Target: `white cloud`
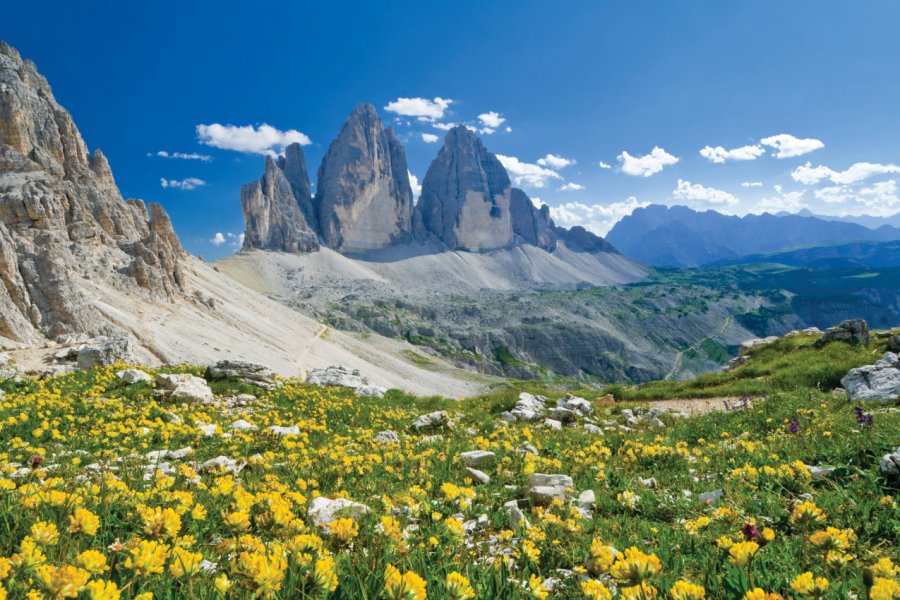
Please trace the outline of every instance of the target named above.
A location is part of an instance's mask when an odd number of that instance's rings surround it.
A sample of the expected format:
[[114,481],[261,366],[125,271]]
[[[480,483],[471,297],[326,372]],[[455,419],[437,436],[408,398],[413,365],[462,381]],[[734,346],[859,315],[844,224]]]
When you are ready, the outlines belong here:
[[434,143],[439,140],[439,136],[434,134],[428,133],[422,133],[421,138],[424,142],[429,143]]
[[[204,162],[208,162],[212,160],[212,156],[195,153],[169,152],[162,150],[156,153],[156,156],[166,158],[190,160],[199,160]],[[151,154],[147,153],[149,157]]]
[[420,183],[417,177],[408,170],[408,176],[411,189],[412,187],[413,197],[413,203],[417,202],[421,194],[422,188]]
[[201,124],[196,127],[198,138],[201,143],[218,148],[256,154],[278,154],[288,145],[295,142],[305,146],[312,143],[309,137],[297,130],[282,131],[264,123],[256,127],[249,125],[244,126],[224,125],[214,123],[209,125]]
[[624,151],[617,157],[621,164],[621,171],[629,175],[648,177],[661,171],[667,166],[676,164],[680,159],[670,154],[658,146],[653,148],[649,154],[642,156],[633,156]]
[[762,187],[763,183],[758,181],[750,182],[745,181],[745,182],[740,183],[742,187],[747,188]]
[[731,194],[722,190],[710,187],[706,187],[700,184],[692,184],[691,182],[679,179],[677,183],[677,187],[672,193],[674,198],[687,201],[713,205],[727,205],[732,206],[739,203],[738,198]]
[[764,148],[758,145],[748,145],[728,150],[721,146],[713,147],[707,145],[700,151],[700,155],[715,163],[723,163],[729,160],[753,160],[765,153]]
[[468,126],[467,125],[468,128],[478,132],[484,135],[489,135],[494,134],[496,130],[490,127],[485,127],[480,129],[476,129],[472,127]]
[[511,133],[512,132],[512,128],[509,126],[508,125],[505,129],[505,130],[507,133]]
[[551,168],[551,169],[558,170],[574,164],[577,162],[573,159],[569,159],[558,155],[548,154],[542,158],[541,158],[536,161],[538,165]]
[[776,186],[778,195],[764,198],[757,203],[749,212],[754,214],[786,212],[791,213],[795,213],[805,208],[810,208],[804,201],[805,190],[789,192],[782,192],[781,186]]
[[600,162],[599,160],[598,166],[602,169],[611,169],[612,167],[611,165],[601,160]]
[[648,206],[650,202],[640,202],[634,197],[630,197],[626,201],[609,204],[600,204],[588,205],[577,202],[565,203],[555,207],[550,206],[550,213],[556,224],[566,227],[580,225],[600,236],[605,236],[619,220],[629,215],[637,208]]
[[789,134],[780,134],[761,139],[760,143],[775,149],[773,155],[777,158],[788,158],[802,155],[824,147],[825,145],[822,141],[812,138],[801,139]]
[[900,166],[892,164],[883,164],[863,162],[853,164],[844,171],[835,171],[825,166],[812,167],[811,163],[808,162],[804,165],[796,168],[791,174],[794,180],[807,185],[813,185],[825,179],[839,185],[856,183],[876,175],[900,173]]
[[207,185],[206,182],[201,179],[193,177],[191,177],[181,180],[168,180],[164,178],[159,179],[163,188],[171,188],[185,190],[192,190]]
[[486,128],[498,128],[507,120],[498,113],[494,111],[489,112],[478,115],[479,120]]
[[535,164],[521,162],[518,158],[501,155],[497,154],[497,158],[506,169],[516,185],[525,185],[536,188],[543,188],[550,179],[562,179],[560,175],[554,171]]
[[245,237],[245,233],[243,232],[236,236],[234,244],[234,247],[238,249],[242,248],[244,243]]
[[458,124],[452,122],[444,123],[439,123],[435,122],[437,123],[432,123],[432,127],[441,130],[447,131],[451,129]]
[[399,98],[384,107],[385,110],[403,116],[415,117],[421,121],[435,121],[443,118],[445,112],[454,100],[437,97],[432,100],[421,98]]
[[212,239],[208,240],[215,246],[219,246],[225,243],[226,241],[225,235],[220,232],[216,232]]
[[815,197],[831,206],[823,211],[841,216],[864,214],[875,216],[890,216],[900,211],[900,199],[896,180],[891,179],[874,183],[870,186],[866,187],[850,185],[843,185],[824,187],[819,189],[814,192]]
[[560,187],[558,191],[575,191],[584,190],[586,186],[573,182],[569,182]]

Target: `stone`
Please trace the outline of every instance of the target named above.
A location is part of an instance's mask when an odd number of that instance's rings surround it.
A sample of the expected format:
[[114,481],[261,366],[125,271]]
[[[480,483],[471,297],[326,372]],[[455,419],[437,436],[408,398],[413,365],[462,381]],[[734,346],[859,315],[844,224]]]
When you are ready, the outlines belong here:
[[739,355],[744,356],[750,353],[750,351],[759,346],[766,345],[780,339],[776,336],[770,336],[763,338],[755,338],[744,341],[740,343]]
[[566,397],[558,401],[558,406],[564,408],[571,410],[583,416],[590,416],[593,412],[593,408],[590,402],[583,398],[577,397],[571,394],[567,394]]
[[836,469],[835,467],[819,466],[810,465],[806,465],[806,468],[812,477],[813,480],[819,480],[828,478]]
[[594,400],[594,403],[601,406],[612,406],[616,403],[615,398],[612,394],[606,394],[606,395],[599,397]]
[[529,476],[526,492],[532,503],[539,506],[546,506],[550,504],[555,500],[564,501],[568,495],[570,490],[574,485],[571,477],[559,474],[548,474],[534,473]]
[[283,436],[294,435],[300,435],[300,430],[298,426],[276,426],[274,425],[267,428],[268,430],[277,435]]
[[245,224],[244,249],[256,248],[289,252],[313,252],[319,250],[319,240],[316,230],[315,213],[310,192],[310,185],[302,150],[299,144],[295,143],[285,148],[285,156],[276,160],[270,156],[265,156],[264,171],[261,179],[241,187],[240,198]]
[[124,200],[116,185],[108,161],[99,148],[90,153],[70,114],[58,104],[49,85],[32,61],[25,60],[9,45],[0,41],[0,235],[0,336],[30,344],[44,335],[53,338],[74,333],[102,336],[121,335],[124,330],[92,303],[91,289],[99,283],[114,286],[129,296],[171,301],[187,293],[182,267],[183,252],[165,211],[158,204],[145,205],[141,200]]
[[544,419],[543,426],[546,428],[556,431],[561,431],[563,428],[563,422],[550,418]]
[[474,468],[484,468],[493,466],[497,457],[493,452],[476,450],[459,453],[459,458],[463,465]]
[[496,156],[488,152],[476,134],[463,125],[458,125],[447,132],[442,148],[429,167],[423,180],[421,197],[416,206],[416,232],[421,241],[432,235],[442,242],[448,249],[481,252],[509,247],[514,242],[510,208],[512,189],[508,174]]
[[315,525],[321,528],[326,528],[334,521],[338,518],[345,517],[349,517],[358,523],[370,512],[370,508],[364,504],[351,501],[344,498],[336,498],[332,499],[324,496],[320,496],[313,499],[308,510],[308,515],[312,520]]
[[895,334],[891,336],[888,340],[887,345],[887,350],[896,353],[900,353],[900,335]]
[[900,358],[896,353],[886,352],[881,359],[874,364],[852,369],[841,381],[842,386],[846,389],[849,400],[853,402],[874,402],[888,404],[896,402],[900,394]]
[[270,388],[275,386],[276,373],[266,366],[239,360],[221,360],[207,367],[205,377],[210,380],[218,380],[232,378],[248,384],[255,385],[266,388]]
[[117,378],[128,384],[134,384],[134,383],[151,381],[152,377],[143,371],[136,369],[127,369],[116,372]]
[[237,461],[228,457],[219,455],[218,457],[205,461],[200,465],[199,470],[202,473],[213,471],[219,471],[238,472],[241,470],[238,466]]
[[314,369],[309,372],[305,382],[316,385],[345,387],[357,389],[368,384],[367,378],[363,377],[358,369],[350,369],[341,365],[333,365],[323,369]]
[[700,501],[710,505],[717,503],[724,495],[724,493],[721,489],[700,493],[698,497]]
[[597,435],[603,435],[603,430],[599,426],[589,423],[584,423],[582,426],[583,429],[589,433]]
[[201,378],[188,374],[158,374],[154,380],[157,395],[167,400],[175,402],[192,402],[205,403],[214,401],[214,396],[206,381]]
[[380,442],[385,443],[395,443],[399,444],[400,442],[399,436],[394,432],[389,430],[385,430],[380,432],[376,434],[375,439]]
[[868,347],[869,343],[869,330],[867,322],[863,319],[852,319],[843,321],[838,325],[827,329],[820,339],[816,343],[817,347],[821,347],[830,342],[835,341],[842,341],[847,343],[858,344]]
[[365,396],[377,398],[383,398],[388,389],[380,386],[370,385],[363,385],[355,389],[357,396]]
[[231,429],[243,431],[257,431],[259,427],[245,420],[241,419],[232,423],[229,428]]
[[417,417],[411,425],[412,429],[418,432],[443,427],[449,423],[449,414],[445,411],[436,411],[431,413]]
[[343,253],[360,253],[409,242],[412,238],[413,193],[410,184],[405,151],[390,127],[386,129],[372,104],[360,104],[351,113],[335,139],[329,147],[318,170],[315,200],[321,237],[326,246]]
[[558,407],[552,410],[549,417],[552,419],[558,421],[562,423],[570,423],[576,421],[576,412],[568,408]]
[[472,479],[475,483],[483,485],[490,483],[491,479],[489,475],[477,469],[470,467],[466,467],[465,470],[466,475]]
[[521,526],[528,527],[528,520],[524,513],[520,508],[516,500],[512,500],[504,504],[504,506],[507,510],[509,517],[509,523],[513,530],[517,529]]
[[77,368],[82,369],[87,369],[97,366],[108,366],[118,362],[134,362],[131,338],[126,336],[114,336],[97,338],[80,349],[77,358]]
[[535,396],[526,392],[521,392],[518,400],[514,408],[510,413],[516,420],[523,421],[535,421],[541,418],[546,411],[546,405],[544,399]]
[[891,453],[885,454],[882,458],[879,465],[879,471],[882,477],[891,482],[895,482],[900,481],[900,447],[898,447]]
[[665,423],[655,416],[649,416],[643,419],[643,421],[649,429],[660,429],[666,427]]

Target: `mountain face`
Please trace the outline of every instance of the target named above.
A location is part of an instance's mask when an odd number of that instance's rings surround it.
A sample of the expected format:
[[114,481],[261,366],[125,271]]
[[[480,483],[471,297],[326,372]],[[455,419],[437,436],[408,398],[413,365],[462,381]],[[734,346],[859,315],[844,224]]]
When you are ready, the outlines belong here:
[[463,125],[448,130],[444,144],[424,177],[421,196],[417,209],[422,227],[442,241],[450,250],[486,251],[509,247],[513,242],[513,231],[510,207],[512,188],[507,172],[497,158],[486,150],[478,137]]
[[539,208],[535,207],[530,198],[521,190],[517,188],[511,189],[510,210],[513,232],[527,243],[535,245],[548,251],[553,251],[557,246],[557,234],[555,225],[549,214],[549,208],[546,204]]
[[263,176],[257,181],[241,187],[241,203],[245,221],[244,247],[279,250],[290,252],[307,252],[319,250],[319,242],[315,227],[315,216],[310,195],[310,185],[303,154],[299,144],[291,144],[277,162],[270,156],[266,156]]
[[754,254],[765,253],[806,245],[819,245],[853,241],[884,241],[900,239],[900,228],[884,227],[874,230],[852,223],[829,221],[814,217],[790,215],[779,216],[768,214],[740,217],[724,215],[714,211],[697,212],[687,207],[653,205],[638,209],[615,225],[605,239],[627,256],[655,266],[693,267]]
[[412,233],[413,194],[410,186],[405,151],[390,128],[385,129],[373,106],[369,104],[361,104],[352,112],[328,150],[318,170],[315,201],[321,236],[326,246],[344,253],[362,252],[379,249],[410,241]]
[[163,207],[150,203],[149,211],[140,199],[123,201],[107,161],[99,148],[91,155],[69,113],[57,103],[49,85],[31,61],[23,61],[17,51],[0,40],[0,336],[21,341],[35,340],[41,333],[55,337],[74,332],[93,334],[110,333],[116,329],[97,309],[85,294],[83,280],[138,293],[148,298],[173,299],[185,293],[185,284],[180,262],[183,252]]

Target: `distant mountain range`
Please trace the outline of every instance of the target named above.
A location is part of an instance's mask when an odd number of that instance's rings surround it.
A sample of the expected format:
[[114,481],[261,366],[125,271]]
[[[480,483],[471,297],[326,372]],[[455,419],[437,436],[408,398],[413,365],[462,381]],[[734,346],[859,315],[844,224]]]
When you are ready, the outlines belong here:
[[627,256],[654,266],[677,267],[694,267],[737,260],[748,256],[797,249],[801,247],[844,244],[850,242],[879,242],[900,240],[900,228],[884,225],[874,229],[855,223],[804,215],[778,214],[749,215],[742,217],[724,215],[712,210],[700,212],[683,206],[650,205],[636,210],[616,224],[605,239]]
[[773,263],[792,266],[822,269],[865,267],[876,269],[887,267],[900,267],[900,241],[890,241],[888,242],[862,242],[808,247],[766,254],[757,254],[714,263],[709,266],[725,266],[743,264]]
[[777,213],[777,216],[781,216],[793,214],[800,216],[807,216],[829,221],[837,221],[853,223],[865,226],[871,229],[877,229],[885,225],[896,227],[900,227],[900,212],[885,217],[868,215],[848,216],[842,217],[816,214],[808,209],[804,209],[796,213],[789,213],[783,212]]

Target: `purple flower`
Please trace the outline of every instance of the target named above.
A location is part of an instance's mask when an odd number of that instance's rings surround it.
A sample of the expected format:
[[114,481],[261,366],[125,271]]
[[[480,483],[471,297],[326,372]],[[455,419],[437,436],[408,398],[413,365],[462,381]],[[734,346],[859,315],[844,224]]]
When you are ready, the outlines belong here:
[[874,425],[874,419],[871,413],[865,413],[862,408],[857,406],[854,409],[856,420],[857,423],[865,426],[870,427]]
[[744,524],[741,530],[747,541],[755,541],[760,538],[760,533],[757,527],[753,524],[748,522]]
[[789,422],[788,427],[789,431],[794,434],[798,433],[800,429],[799,422],[796,418],[792,418]]

